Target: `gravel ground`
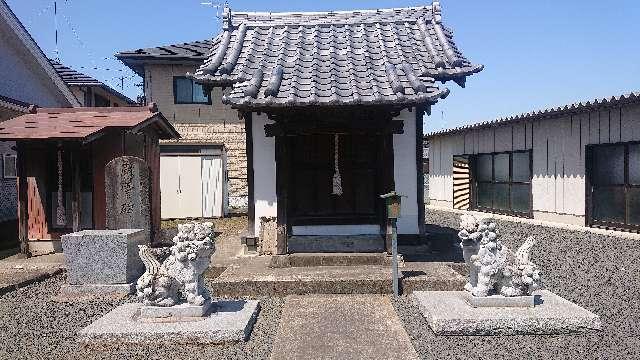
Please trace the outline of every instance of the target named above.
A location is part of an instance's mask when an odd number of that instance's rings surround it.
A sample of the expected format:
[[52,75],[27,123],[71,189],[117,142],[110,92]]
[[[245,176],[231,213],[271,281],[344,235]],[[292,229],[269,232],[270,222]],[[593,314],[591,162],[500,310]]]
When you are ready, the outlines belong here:
[[[503,221],[498,221],[498,228],[502,236],[502,240],[512,248],[516,248],[526,236],[533,235],[538,241],[532,255],[533,261],[542,268],[545,285],[547,289],[599,315],[602,322],[602,331],[576,335],[552,336],[435,336],[410,297],[401,297],[393,302],[419,354],[425,359],[499,359],[506,358],[529,359],[640,359],[640,264],[638,257],[640,246],[637,241],[623,238]],[[458,225],[458,216],[447,212],[428,210],[427,217],[430,222],[452,231],[450,242],[455,240],[455,229]]]
[[76,342],[76,332],[80,330],[122,303],[134,300],[128,299],[116,301],[63,303],[52,301],[52,297],[58,294],[60,287],[64,282],[64,274],[46,280],[0,296],[0,359],[163,359],[269,359],[273,341],[277,333],[283,300],[266,298],[261,299],[261,311],[250,338],[246,343],[206,346],[127,346],[115,345],[111,347],[93,348],[83,348]]

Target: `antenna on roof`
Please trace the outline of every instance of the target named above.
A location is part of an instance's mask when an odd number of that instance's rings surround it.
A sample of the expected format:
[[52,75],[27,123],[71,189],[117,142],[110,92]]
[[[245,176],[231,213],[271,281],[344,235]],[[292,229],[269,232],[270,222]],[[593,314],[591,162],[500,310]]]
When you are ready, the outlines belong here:
[[57,1],[54,0],[54,16],[55,36],[55,47],[54,51],[55,55],[55,60],[59,62],[60,61],[58,43],[58,29],[57,10]]
[[211,2],[201,2],[200,4],[205,6],[209,6],[216,9],[216,13],[215,17],[221,24],[222,20],[222,16],[220,12],[221,8],[228,7],[228,3],[226,0],[223,5],[219,2],[209,1]]

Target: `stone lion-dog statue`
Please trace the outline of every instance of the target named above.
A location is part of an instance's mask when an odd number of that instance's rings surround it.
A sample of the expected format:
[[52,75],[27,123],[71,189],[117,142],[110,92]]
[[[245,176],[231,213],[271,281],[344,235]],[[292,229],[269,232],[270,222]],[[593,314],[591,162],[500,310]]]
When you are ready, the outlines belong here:
[[201,306],[212,297],[204,284],[202,275],[209,265],[211,256],[215,249],[214,243],[211,239],[213,231],[213,224],[209,222],[200,223],[192,222],[178,225],[178,233],[173,239],[174,246],[161,248],[155,248],[145,245],[139,245],[139,254],[146,268],[145,273],[137,280],[137,298],[146,305],[166,307],[177,305],[185,302],[191,305]]

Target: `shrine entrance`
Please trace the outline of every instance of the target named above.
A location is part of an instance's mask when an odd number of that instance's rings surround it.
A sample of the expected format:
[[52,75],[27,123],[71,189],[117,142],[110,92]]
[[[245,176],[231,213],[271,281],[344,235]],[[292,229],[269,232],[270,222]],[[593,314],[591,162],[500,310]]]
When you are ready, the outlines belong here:
[[343,134],[323,134],[303,135],[287,137],[290,154],[291,171],[290,176],[288,217],[292,226],[307,225],[349,225],[380,224],[380,202],[378,196],[382,191],[381,187],[383,156],[383,136],[374,134],[341,133]]

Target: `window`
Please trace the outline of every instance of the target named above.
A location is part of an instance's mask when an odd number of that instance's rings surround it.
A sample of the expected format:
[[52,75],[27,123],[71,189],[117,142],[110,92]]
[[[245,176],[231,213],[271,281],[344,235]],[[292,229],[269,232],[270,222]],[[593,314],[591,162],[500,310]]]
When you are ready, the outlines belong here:
[[487,154],[480,154],[473,156],[472,182],[474,187],[473,209],[524,216],[531,216],[531,151],[519,151],[517,152],[510,152]]
[[3,177],[6,178],[16,178],[17,176],[17,166],[16,162],[17,158],[16,155],[9,154],[5,154],[3,158]]
[[593,145],[588,147],[587,152],[589,167],[587,171],[589,180],[587,198],[591,225],[601,226],[614,228],[640,230],[640,143],[619,143],[617,144]]
[[210,94],[206,94],[202,85],[195,82],[191,79],[184,77],[174,77],[174,104],[211,104],[211,99]]

